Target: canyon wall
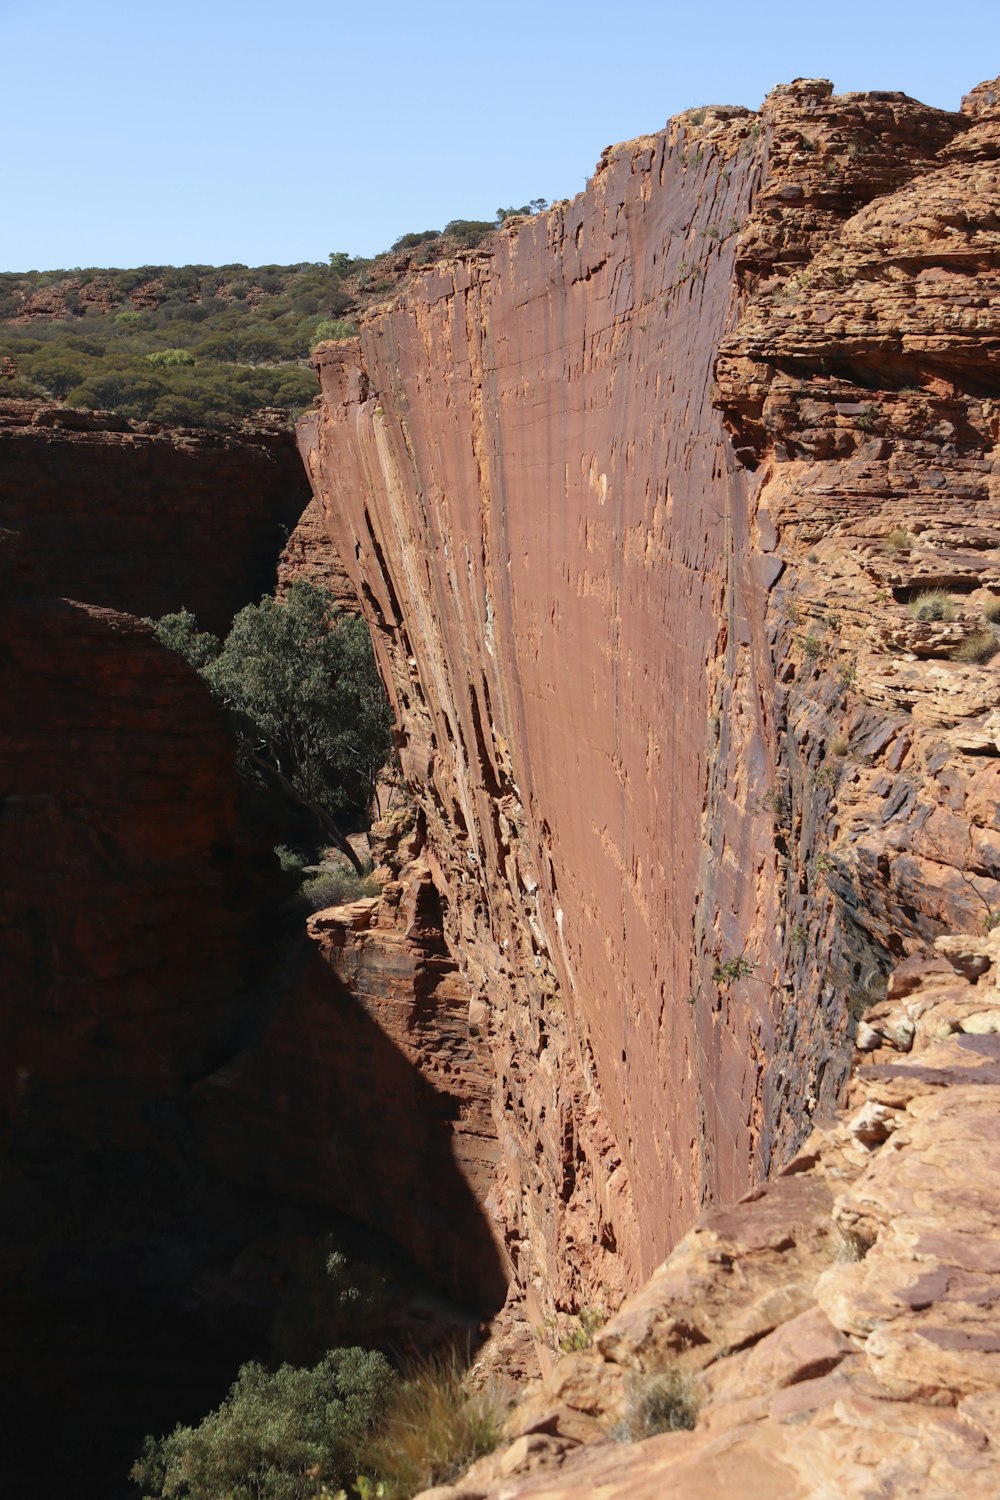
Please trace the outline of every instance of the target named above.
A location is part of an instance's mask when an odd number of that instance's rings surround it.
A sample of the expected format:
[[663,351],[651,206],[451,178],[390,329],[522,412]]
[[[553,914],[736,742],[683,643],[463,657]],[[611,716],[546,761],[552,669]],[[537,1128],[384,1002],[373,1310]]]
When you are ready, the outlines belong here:
[[[100,1153],[176,1161],[196,1179],[206,1172],[257,1192],[264,1207],[276,1195],[324,1214],[346,1213],[393,1239],[434,1284],[491,1313],[504,1299],[502,1259],[481,1209],[493,1182],[492,1062],[486,1040],[469,1032],[470,996],[443,944],[435,890],[416,863],[423,838],[412,812],[383,897],[305,931],[305,907],[294,909],[273,848],[295,827],[287,809],[243,783],[221,709],[195,671],[131,612],[156,615],[186,606],[218,631],[275,576],[287,521],[307,510],[308,487],[290,431],[267,427],[216,434],[179,433],[34,403],[0,403],[0,676],[4,707],[0,756],[0,1206],[16,1202],[25,1176],[57,1170],[80,1195]],[[29,1264],[52,1229],[49,1215],[24,1212],[0,1231],[7,1251],[20,1244]],[[309,569],[308,513],[289,547],[281,576],[336,584],[322,558]]]
[[276,558],[309,498],[288,428],[276,421],[246,422],[244,431],[173,431],[154,424],[26,401],[0,404],[0,524],[22,534],[22,553],[35,564],[53,595],[153,618],[185,607],[197,616],[201,628],[225,634],[237,609],[274,589]]
[[191,435],[26,401],[0,405],[0,524],[3,528],[0,663],[4,706],[0,766],[0,1017],[4,1046],[0,1094],[13,1140],[106,1141],[124,1129],[134,1145],[154,1099],[170,1097],[233,1046],[234,1004],[270,961],[274,940],[273,908],[283,889],[272,851],[277,829],[252,812],[235,773],[234,751],[217,706],[196,674],[134,616],[190,607],[204,624],[225,631],[234,612],[269,585],[281,545],[281,523],[294,524],[308,498],[287,431]]
[[[606,151],[584,195],[503,230],[493,246],[433,267],[363,325],[360,342],[323,345],[315,354],[324,403],[299,425],[300,443],[329,534],[363,603],[398,717],[400,761],[422,807],[449,942],[484,1013],[498,1073],[493,1107],[502,1151],[493,1206],[528,1313],[606,1304],[651,1271],[705,1201],[733,1199],[786,1158],[843,1084],[856,1017],[880,992],[892,959],[919,951],[948,926],[975,930],[999,902],[994,668],[952,657],[986,634],[1000,556],[995,507],[996,87],[983,86],[953,115],[894,94],[835,96],[826,82],[801,81],[773,92],[759,113],[718,107],[682,114],[664,131]],[[920,591],[952,589],[946,621],[916,619]]]

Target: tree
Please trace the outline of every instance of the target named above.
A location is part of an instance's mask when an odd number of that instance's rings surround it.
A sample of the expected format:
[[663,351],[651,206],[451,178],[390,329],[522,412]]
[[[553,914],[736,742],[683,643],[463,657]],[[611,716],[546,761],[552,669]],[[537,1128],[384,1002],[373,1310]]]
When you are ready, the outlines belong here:
[[313,1369],[298,1369],[284,1363],[273,1374],[254,1362],[243,1365],[226,1399],[196,1427],[178,1426],[168,1437],[146,1437],[142,1455],[131,1471],[146,1500],[310,1500],[354,1479],[358,1473],[357,1450],[383,1409],[396,1377],[382,1353],[355,1347],[331,1350]]
[[335,821],[341,816],[367,816],[378,777],[390,755],[392,714],[376,669],[367,628],[360,619],[341,614],[325,590],[298,580],[280,602],[269,596],[239,612],[221,649],[213,636],[198,632],[195,619],[186,610],[163,618],[155,627],[163,643],[185,656],[202,674],[213,693],[224,703],[235,732],[244,768],[308,808],[326,835],[361,869],[359,861]]
[[178,612],[166,615],[155,621],[147,617],[144,622],[152,626],[165,646],[181,655],[198,671],[203,671],[221,652],[221,642],[214,634],[198,631],[196,617],[189,611],[184,609]]

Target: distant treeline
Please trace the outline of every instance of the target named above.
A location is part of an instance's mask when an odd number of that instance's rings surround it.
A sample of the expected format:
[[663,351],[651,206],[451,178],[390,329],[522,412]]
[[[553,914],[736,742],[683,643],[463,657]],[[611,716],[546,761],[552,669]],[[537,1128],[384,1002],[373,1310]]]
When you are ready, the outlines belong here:
[[357,332],[356,319],[368,304],[395,291],[422,265],[463,248],[475,247],[507,217],[538,212],[546,202],[538,198],[519,208],[498,209],[495,221],[452,220],[442,229],[402,234],[387,253],[371,260],[336,251],[325,262],[259,266],[151,265],[129,269],[92,268],[42,272],[0,273],[0,396],[48,399],[173,426],[221,427],[250,416],[263,407],[282,408],[293,418],[312,403],[317,385],[308,358],[310,349],[325,339],[347,337]]

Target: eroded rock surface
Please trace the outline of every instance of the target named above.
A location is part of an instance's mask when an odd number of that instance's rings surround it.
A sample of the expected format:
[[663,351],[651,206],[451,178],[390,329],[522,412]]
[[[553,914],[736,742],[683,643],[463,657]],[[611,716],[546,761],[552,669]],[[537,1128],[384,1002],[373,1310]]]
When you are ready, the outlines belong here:
[[0,692],[4,704],[0,770],[0,1021],[3,1039],[0,1094],[13,1140],[72,1138],[75,1149],[143,1129],[148,1102],[174,1092],[225,1043],[232,1020],[227,1008],[266,962],[272,927],[264,915],[281,890],[269,830],[248,818],[235,772],[233,748],[213,699],[196,675],[132,615],[53,597],[27,564],[17,538],[6,532],[0,564]]
[[[1000,1464],[996,1426],[1000,1403],[1000,998],[997,986],[1000,932],[986,938],[944,938],[936,961],[909,964],[893,983],[894,995],[868,1013],[876,1045],[860,1058],[837,1119],[815,1129],[801,1151],[773,1180],[731,1207],[708,1211],[642,1289],[596,1335],[593,1348],[561,1358],[546,1381],[529,1389],[508,1418],[506,1443],[453,1487],[427,1492],[437,1500],[566,1500],[575,1495],[705,1498],[732,1494],[796,1500],[832,1495],[945,1500],[957,1491],[986,1500],[996,1495]],[[646,1435],[634,1423],[644,1392],[667,1373],[696,1413],[693,1429]]]
[[412,810],[401,810],[373,829],[375,845],[388,860],[382,892],[318,912],[308,919],[309,941],[294,971],[286,974],[275,1009],[249,1046],[195,1090],[193,1106],[206,1159],[228,1177],[337,1209],[381,1232],[406,1249],[431,1283],[490,1315],[503,1303],[508,1279],[502,1248],[493,1235],[486,1206],[494,1187],[499,1150],[492,1111],[494,1072],[488,1041],[467,986],[443,941],[440,902],[421,853],[422,835]]

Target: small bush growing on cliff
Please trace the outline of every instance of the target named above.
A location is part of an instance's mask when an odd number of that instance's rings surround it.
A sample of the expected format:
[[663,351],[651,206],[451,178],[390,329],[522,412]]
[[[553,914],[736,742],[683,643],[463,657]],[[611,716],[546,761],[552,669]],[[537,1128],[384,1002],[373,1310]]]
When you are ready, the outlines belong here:
[[634,1377],[628,1382],[624,1407],[620,1419],[610,1430],[609,1436],[620,1442],[636,1442],[663,1432],[689,1430],[695,1428],[699,1403],[696,1386],[690,1376],[677,1368],[661,1373]]
[[377,896],[381,889],[379,882],[370,875],[359,875],[354,872],[339,871],[323,873],[305,882],[298,893],[298,898],[306,907],[308,911],[313,912],[348,903],[366,897]]
[[956,609],[954,603],[948,594],[941,590],[928,590],[922,592],[909,603],[909,612],[915,620],[923,622],[950,622],[956,618]]
[[178,1426],[169,1436],[159,1439],[149,1436],[131,1474],[147,1500],[312,1500],[329,1487],[348,1482],[358,1473],[357,1454],[384,1409],[397,1378],[383,1355],[375,1351],[351,1348],[330,1351],[313,1369],[298,1369],[286,1364],[272,1374],[256,1363],[244,1364],[225,1401],[196,1427]]

